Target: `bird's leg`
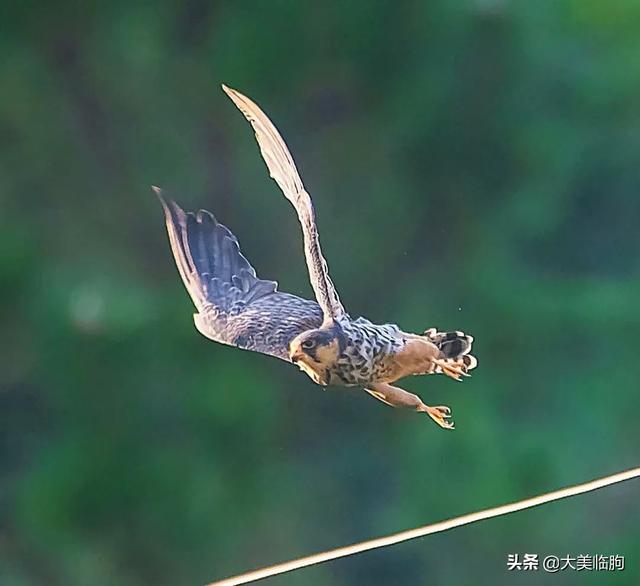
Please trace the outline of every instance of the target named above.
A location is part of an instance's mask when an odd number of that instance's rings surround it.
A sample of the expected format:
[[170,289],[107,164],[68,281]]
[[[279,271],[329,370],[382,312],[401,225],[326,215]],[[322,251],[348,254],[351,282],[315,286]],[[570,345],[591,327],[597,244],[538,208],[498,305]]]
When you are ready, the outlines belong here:
[[426,412],[437,424],[446,429],[454,429],[454,423],[446,420],[450,418],[451,410],[445,406],[428,406],[416,395],[399,388],[386,383],[375,383],[370,385],[365,390],[375,398],[393,407],[411,408],[419,412]]

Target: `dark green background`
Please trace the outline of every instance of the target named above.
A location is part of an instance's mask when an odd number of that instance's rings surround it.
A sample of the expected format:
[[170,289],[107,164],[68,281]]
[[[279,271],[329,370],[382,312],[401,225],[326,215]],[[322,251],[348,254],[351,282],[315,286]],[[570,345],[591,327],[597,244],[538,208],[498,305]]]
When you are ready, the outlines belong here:
[[[104,4],[7,2],[0,17],[0,371],[0,583],[4,586],[196,585],[250,568],[416,526],[639,465],[638,355],[640,272],[640,5],[637,0],[337,2],[179,1],[136,3],[115,0]],[[446,433],[424,417],[387,408],[358,390],[322,390],[294,368],[271,358],[213,344],[194,331],[191,306],[170,256],[162,215],[149,185],[161,185],[187,208],[207,207],[234,231],[261,275],[279,280],[281,289],[310,296],[296,215],[267,174],[248,125],[218,87],[223,81],[255,98],[282,129],[314,198],[324,250],[343,301],[351,313],[419,332],[430,326],[472,332],[480,367],[464,385],[436,376],[405,381],[429,403],[451,405],[458,429]],[[274,579],[272,584],[325,586],[407,584],[638,584],[640,579],[640,486],[635,483]],[[507,553],[626,555],[625,573],[507,574]]]

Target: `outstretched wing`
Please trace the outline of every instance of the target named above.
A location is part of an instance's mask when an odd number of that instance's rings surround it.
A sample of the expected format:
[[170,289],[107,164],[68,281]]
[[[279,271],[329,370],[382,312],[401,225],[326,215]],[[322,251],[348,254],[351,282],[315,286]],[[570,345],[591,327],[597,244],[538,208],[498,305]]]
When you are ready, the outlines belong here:
[[329,275],[327,263],[322,254],[320,246],[314,211],[310,196],[305,189],[293,159],[284,141],[271,121],[253,101],[235,90],[223,85],[223,89],[251,124],[262,154],[271,176],[279,186],[285,196],[294,206],[303,230],[306,261],[312,286],[317,300],[323,312],[325,323],[346,314],[342,305]]
[[258,278],[254,269],[240,251],[236,237],[209,212],[202,210],[197,213],[185,213],[175,202],[165,200],[160,189],[154,187],[164,209],[167,230],[173,255],[182,280],[198,311],[194,316],[195,326],[205,336],[218,342],[275,356],[288,361],[289,342],[303,331],[320,327],[322,321],[322,311],[316,302],[278,291],[276,282]]

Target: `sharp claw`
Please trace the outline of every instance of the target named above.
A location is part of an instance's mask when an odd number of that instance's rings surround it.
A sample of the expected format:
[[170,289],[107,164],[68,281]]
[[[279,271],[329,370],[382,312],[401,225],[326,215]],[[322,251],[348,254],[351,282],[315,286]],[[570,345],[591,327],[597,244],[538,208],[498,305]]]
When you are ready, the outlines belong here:
[[425,406],[424,411],[440,426],[445,429],[454,429],[454,423],[445,419],[451,418],[451,410],[446,406],[437,406],[433,407]]
[[434,360],[434,363],[440,367],[443,373],[450,377],[459,382],[463,382],[463,377],[469,377],[471,376],[466,369],[462,367],[457,364],[452,364],[448,363],[443,360]]

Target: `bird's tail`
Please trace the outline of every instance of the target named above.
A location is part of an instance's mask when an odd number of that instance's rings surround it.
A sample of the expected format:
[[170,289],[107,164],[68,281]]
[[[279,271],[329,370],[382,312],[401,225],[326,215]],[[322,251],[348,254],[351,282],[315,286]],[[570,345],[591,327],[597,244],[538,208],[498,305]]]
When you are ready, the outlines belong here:
[[[460,331],[448,332],[439,332],[434,328],[430,328],[423,333],[440,351],[439,361],[447,365],[458,367],[466,373],[477,366],[477,359],[470,353],[472,348],[473,341],[473,337]],[[444,371],[441,366],[436,365],[433,372],[440,373]]]

